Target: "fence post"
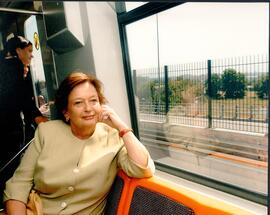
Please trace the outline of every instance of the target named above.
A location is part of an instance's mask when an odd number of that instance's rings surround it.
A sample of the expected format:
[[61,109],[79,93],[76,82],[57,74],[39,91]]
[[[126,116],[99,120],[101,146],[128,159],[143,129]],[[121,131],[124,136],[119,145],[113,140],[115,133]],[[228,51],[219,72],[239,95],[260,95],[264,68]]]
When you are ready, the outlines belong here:
[[136,70],[133,70],[133,83],[134,89],[133,87],[134,91],[135,96],[137,96],[137,79]]
[[224,115],[224,105],[222,103],[221,108],[220,119],[223,119]]
[[238,105],[235,105],[235,114],[234,119],[237,119],[238,117],[238,113],[239,115],[238,111],[239,113],[238,108],[239,110]]
[[211,72],[211,60],[207,60],[207,67],[208,77],[207,81],[208,89],[207,87],[208,91],[207,93],[208,97],[208,128],[212,128],[212,89]]
[[254,106],[250,105],[250,114],[249,119],[251,122],[254,116],[253,115],[253,107]]
[[269,108],[266,108],[266,115],[265,122],[268,123],[269,115]]
[[137,94],[137,75],[136,70],[133,70],[133,84],[134,88],[133,86],[134,92],[135,107],[136,106],[135,108],[138,119],[140,116],[140,111],[141,113],[140,108],[140,103],[139,98]]
[[166,116],[169,111],[169,84],[168,71],[168,67],[166,64],[164,67],[164,78],[165,94],[165,112]]

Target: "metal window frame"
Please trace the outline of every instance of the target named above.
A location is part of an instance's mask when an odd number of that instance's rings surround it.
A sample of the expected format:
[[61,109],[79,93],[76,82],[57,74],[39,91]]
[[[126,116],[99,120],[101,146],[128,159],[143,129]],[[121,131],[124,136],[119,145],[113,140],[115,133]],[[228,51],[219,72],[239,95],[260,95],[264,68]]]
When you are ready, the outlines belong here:
[[[132,125],[135,134],[139,139],[138,118],[136,110],[135,101],[134,88],[132,84],[132,77],[127,40],[126,25],[137,21],[158,13],[187,2],[194,2],[201,3],[205,2],[212,3],[216,2],[247,3],[257,3],[261,2],[268,3],[268,0],[250,1],[235,1],[231,0],[213,1],[200,1],[181,1],[151,2],[143,5],[128,12],[122,12],[117,14],[119,28],[120,38],[125,75],[127,90],[131,121]],[[157,162],[155,162],[156,167],[160,170],[168,173],[212,188],[246,199],[266,206],[270,204],[270,200],[267,195],[262,194],[238,187],[234,185],[223,182],[205,177],[194,173],[179,169]],[[125,8],[124,2],[118,2],[116,6],[122,9]],[[268,195],[270,192],[270,184],[268,179]],[[270,171],[268,167],[268,177],[269,179]],[[268,41],[269,51],[270,54],[270,46]],[[270,42],[270,31],[268,40]],[[270,210],[268,206],[268,212],[270,215]],[[269,107],[268,109],[268,115],[270,114]],[[268,68],[270,72],[270,67],[268,64]],[[268,134],[270,130],[268,125]],[[268,149],[268,158],[270,154]],[[269,30],[270,28],[270,20],[269,22]],[[270,103],[268,100],[268,108]],[[269,8],[269,15],[270,13],[270,6]],[[270,94],[270,88],[269,90],[269,96]],[[269,138],[268,140],[268,146],[269,144]]]

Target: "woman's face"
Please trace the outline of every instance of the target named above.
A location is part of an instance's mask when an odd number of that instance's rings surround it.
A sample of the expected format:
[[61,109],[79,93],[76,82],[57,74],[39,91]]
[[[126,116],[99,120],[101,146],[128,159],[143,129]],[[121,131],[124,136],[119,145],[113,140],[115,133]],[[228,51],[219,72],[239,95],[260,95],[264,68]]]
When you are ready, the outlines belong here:
[[25,66],[29,66],[33,57],[32,53],[33,51],[33,46],[31,45],[28,46],[22,49],[21,48],[17,48],[16,51],[19,58]]
[[70,120],[71,129],[77,131],[79,131],[83,129],[88,129],[95,128],[95,126],[98,120],[98,116],[101,110],[101,106],[99,102],[98,94],[95,88],[91,83],[85,82],[75,87],[71,92],[68,98],[68,104],[66,112],[64,114],[66,118],[67,116]]

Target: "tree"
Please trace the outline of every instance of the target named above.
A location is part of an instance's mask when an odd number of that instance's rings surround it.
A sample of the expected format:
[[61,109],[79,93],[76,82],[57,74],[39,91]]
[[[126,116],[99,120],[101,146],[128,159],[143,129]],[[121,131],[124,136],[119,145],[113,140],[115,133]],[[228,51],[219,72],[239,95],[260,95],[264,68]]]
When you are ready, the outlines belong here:
[[260,99],[264,99],[268,98],[269,81],[269,79],[268,75],[265,75],[261,77],[255,84],[254,89],[257,95]]
[[234,69],[225,69],[221,77],[222,89],[223,92],[226,99],[233,99],[242,98],[245,96],[246,90],[246,82],[245,75],[238,72]]
[[[211,79],[211,89],[212,87],[211,95],[213,99],[219,99],[221,97],[220,92],[222,88],[222,86],[221,79],[219,74],[212,74]],[[206,92],[208,93],[208,80],[206,80],[205,84],[206,88]]]
[[151,102],[151,94],[150,90],[151,84],[152,81],[144,77],[140,77],[140,75],[137,79],[137,88],[136,86],[137,91],[137,95],[140,101],[149,102]]

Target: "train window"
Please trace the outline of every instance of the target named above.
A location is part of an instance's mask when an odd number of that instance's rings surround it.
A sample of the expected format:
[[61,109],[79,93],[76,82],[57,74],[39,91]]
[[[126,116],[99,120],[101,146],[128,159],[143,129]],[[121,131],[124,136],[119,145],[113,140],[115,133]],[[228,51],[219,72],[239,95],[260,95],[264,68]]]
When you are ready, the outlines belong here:
[[127,12],[139,7],[147,3],[148,2],[125,2],[125,7]]
[[266,204],[267,189],[268,145],[268,116],[269,58],[268,53],[269,23],[269,9],[267,3],[185,3],[138,20],[134,22],[128,22],[125,26],[129,60],[129,70],[132,81],[136,107],[138,130],[142,141],[150,151],[156,163],[158,168],[191,178],[200,183],[204,183],[219,189],[224,190],[251,200]]

